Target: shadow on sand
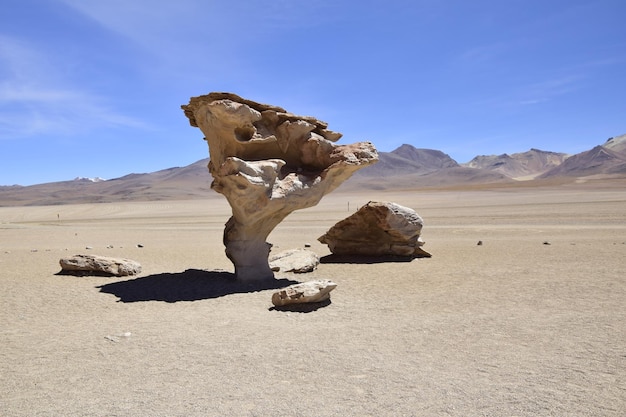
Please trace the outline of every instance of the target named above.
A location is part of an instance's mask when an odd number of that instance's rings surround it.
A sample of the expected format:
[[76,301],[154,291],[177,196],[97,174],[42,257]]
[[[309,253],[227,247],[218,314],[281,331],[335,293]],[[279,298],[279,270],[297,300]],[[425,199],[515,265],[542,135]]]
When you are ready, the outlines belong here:
[[409,262],[415,259],[418,259],[419,257],[387,255],[388,256],[378,256],[340,255],[330,254],[320,258],[320,263],[327,264],[366,264],[387,263],[396,262],[394,263]]
[[331,304],[331,299],[326,300],[321,302],[313,303],[291,304],[283,306],[274,306],[267,309],[270,311],[293,312],[300,313],[308,313],[313,312],[319,309],[327,306]]
[[255,282],[243,282],[237,281],[233,273],[221,271],[212,271],[193,269],[178,273],[164,273],[147,276],[124,281],[115,282],[99,286],[100,292],[114,295],[118,297],[120,302],[126,303],[144,301],[162,301],[172,303],[180,301],[194,301],[215,298],[238,293],[247,293],[273,289],[280,289],[298,282],[287,279],[272,279]]

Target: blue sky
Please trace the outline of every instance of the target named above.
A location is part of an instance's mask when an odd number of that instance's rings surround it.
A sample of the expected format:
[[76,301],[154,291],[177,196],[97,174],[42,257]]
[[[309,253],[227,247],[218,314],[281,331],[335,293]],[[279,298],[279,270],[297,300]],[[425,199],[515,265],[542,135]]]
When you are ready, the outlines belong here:
[[586,150],[626,131],[626,2],[622,0],[372,0],[347,1],[327,0],[216,0],[4,0],[0,17],[0,185],[30,184],[71,179],[77,176],[110,178],[189,164],[209,155],[200,129],[190,127],[180,108],[192,96],[227,90],[256,101],[277,105],[297,114],[313,116],[329,123],[329,128],[345,134],[339,144],[370,140],[382,151],[390,151],[403,144],[444,151],[461,163],[477,155],[523,152],[531,148],[572,153]]

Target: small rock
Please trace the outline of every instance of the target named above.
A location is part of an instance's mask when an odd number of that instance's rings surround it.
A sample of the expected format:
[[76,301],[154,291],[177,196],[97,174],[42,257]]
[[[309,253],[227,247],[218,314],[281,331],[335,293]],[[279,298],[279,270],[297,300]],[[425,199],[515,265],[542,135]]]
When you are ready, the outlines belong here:
[[104,336],[105,339],[112,342],[118,343],[120,340],[120,338],[128,338],[133,334],[130,332],[124,332],[124,333],[116,335],[113,336],[109,335]]
[[316,280],[292,285],[276,292],[272,296],[272,303],[276,306],[282,306],[290,304],[315,303],[324,301],[330,299],[330,292],[336,288],[337,284],[329,280]]
[[90,250],[94,248],[90,246],[86,246],[85,248],[86,250]]
[[142,244],[137,244],[136,246],[139,248],[143,248],[145,246]]
[[90,275],[127,276],[137,274],[141,272],[141,265],[137,262],[129,259],[121,258],[113,258],[94,255],[76,255],[69,258],[62,258],[59,262],[62,269],[61,274],[78,275]]
[[478,247],[479,246],[483,245],[482,239],[481,241],[480,239],[477,243]]
[[304,246],[306,248],[310,248],[311,246],[311,244],[307,243],[305,243]]
[[544,241],[543,244],[546,245],[550,245],[552,244],[548,241]]

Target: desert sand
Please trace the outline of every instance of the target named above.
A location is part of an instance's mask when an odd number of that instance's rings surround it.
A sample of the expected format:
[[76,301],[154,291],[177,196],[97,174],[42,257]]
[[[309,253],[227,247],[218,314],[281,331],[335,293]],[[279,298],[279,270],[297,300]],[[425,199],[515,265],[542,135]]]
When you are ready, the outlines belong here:
[[[276,252],[308,245],[323,258],[330,253],[316,238],[369,200],[395,202],[414,209],[424,218],[424,249],[434,256],[406,262],[339,263],[324,262],[311,274],[278,273],[275,284],[255,288],[231,283],[233,266],[223,253],[222,230],[231,210],[222,196],[209,194],[206,200],[118,203],[0,208],[0,291],[1,297],[0,414],[4,416],[622,416],[626,413],[626,190],[623,183],[610,187],[583,184],[554,187],[351,193],[339,191],[324,198],[318,206],[293,213],[269,235]],[[60,257],[82,253],[131,258],[141,263],[144,271],[135,278],[57,276]],[[309,309],[276,310],[271,303],[272,288],[317,278],[337,282],[329,303]]]

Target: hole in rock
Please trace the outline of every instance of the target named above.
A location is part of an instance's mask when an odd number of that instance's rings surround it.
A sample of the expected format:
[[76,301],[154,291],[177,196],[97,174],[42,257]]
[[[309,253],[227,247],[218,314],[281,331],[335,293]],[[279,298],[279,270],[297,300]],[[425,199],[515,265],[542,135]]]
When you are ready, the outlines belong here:
[[237,127],[234,131],[236,140],[240,142],[247,142],[251,140],[256,132],[256,129],[252,126],[248,126],[244,127]]

